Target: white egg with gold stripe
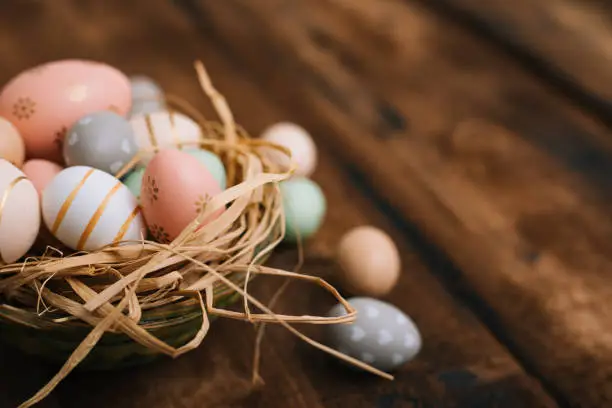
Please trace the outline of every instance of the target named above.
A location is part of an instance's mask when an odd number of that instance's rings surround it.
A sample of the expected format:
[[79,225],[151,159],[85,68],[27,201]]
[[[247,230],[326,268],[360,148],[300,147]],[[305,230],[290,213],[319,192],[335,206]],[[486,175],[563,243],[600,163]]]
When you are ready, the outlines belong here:
[[133,117],[130,121],[133,130],[136,137],[136,142],[141,152],[141,159],[140,164],[146,166],[153,156],[160,150],[166,148],[177,148],[181,149],[199,147],[192,142],[198,142],[202,137],[202,132],[200,126],[190,118],[180,113],[172,111],[161,111],[140,115]]
[[6,160],[0,158],[0,261],[4,263],[12,263],[24,256],[34,243],[38,234],[40,225],[40,205],[38,193],[32,183],[22,171]]
[[42,211],[44,223],[57,239],[69,247],[76,250],[92,251],[112,243],[130,240],[139,240],[146,237],[146,227],[136,198],[120,180],[105,172],[86,166],[74,166],[62,170],[45,188],[42,199]]

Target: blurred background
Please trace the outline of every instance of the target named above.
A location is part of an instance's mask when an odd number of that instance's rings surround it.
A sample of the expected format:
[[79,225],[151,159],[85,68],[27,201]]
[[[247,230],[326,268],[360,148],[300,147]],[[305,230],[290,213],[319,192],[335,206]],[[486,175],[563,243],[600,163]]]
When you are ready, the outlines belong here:
[[[298,407],[607,407],[612,399],[612,335],[611,314],[612,218],[608,207],[612,182],[612,79],[611,60],[612,8],[603,2],[574,0],[257,0],[12,1],[0,3],[0,82],[5,83],[25,69],[56,59],[81,58],[102,61],[130,75],[148,75],[168,93],[183,97],[212,119],[214,112],[198,84],[193,66],[195,59],[204,62],[218,90],[226,96],[238,122],[255,137],[275,122],[290,121],[305,127],[316,142],[320,157],[314,176],[327,196],[328,210],[323,226],[306,246],[304,272],[333,277],[335,245],[347,229],[364,224],[378,225],[392,236],[402,255],[402,272],[397,287],[385,298],[410,315],[421,329],[424,345],[420,356],[397,373],[393,382],[357,374],[336,365],[279,328],[270,328],[263,343],[262,375],[267,385],[254,389],[250,382],[254,332],[247,324],[224,320],[216,322],[201,348],[177,360],[113,373],[74,373],[42,406],[191,407],[209,406]],[[0,385],[0,406],[14,406],[41,387],[56,369],[6,347],[0,351],[5,378]],[[289,289],[279,308],[292,312],[325,311],[334,300],[299,287]],[[271,262],[290,269],[298,261],[296,248],[283,247]],[[258,285],[255,292],[264,297],[274,292],[275,285]],[[304,329],[317,337],[317,328]]]

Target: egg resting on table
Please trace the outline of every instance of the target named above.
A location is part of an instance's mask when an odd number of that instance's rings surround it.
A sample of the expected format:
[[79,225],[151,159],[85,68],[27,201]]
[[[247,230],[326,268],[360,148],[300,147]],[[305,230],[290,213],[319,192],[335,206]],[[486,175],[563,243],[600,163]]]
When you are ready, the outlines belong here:
[[[219,185],[207,168],[194,157],[187,153],[176,149],[165,149],[156,154],[146,167],[142,183],[140,201],[149,230],[155,239],[161,243],[168,243],[175,239],[205,208],[210,199],[222,191]],[[200,228],[216,218],[223,213],[224,208],[220,208],[203,221]]]
[[88,166],[73,166],[63,170],[44,188],[42,200],[42,211],[45,224],[53,235],[68,247],[77,250],[93,251],[109,244],[125,241],[137,241],[146,237],[146,227],[136,198],[121,181],[109,174]]
[[8,119],[18,130],[24,140],[28,158],[42,158],[58,162],[62,161],[62,146],[65,133],[78,119],[90,113],[101,110],[112,110],[121,115],[127,115],[131,104],[131,92],[128,78],[117,69],[99,62],[72,59],[49,62],[24,71],[12,79],[0,92],[0,115]]
[[28,180],[23,172],[6,160],[0,158],[0,260],[5,263],[12,263],[26,254],[34,243],[38,234],[40,225],[40,208],[39,197],[33,184]]
[[395,285],[400,275],[401,264],[399,252],[392,239],[380,229],[370,226],[360,226],[349,231],[341,238],[337,252],[337,260],[340,267],[339,278],[343,287],[354,294],[379,297],[388,294]]

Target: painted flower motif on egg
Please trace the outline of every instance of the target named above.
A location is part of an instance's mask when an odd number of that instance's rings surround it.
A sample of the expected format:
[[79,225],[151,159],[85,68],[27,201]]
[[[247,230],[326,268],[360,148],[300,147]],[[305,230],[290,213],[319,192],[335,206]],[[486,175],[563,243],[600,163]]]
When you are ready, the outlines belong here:
[[77,121],[67,134],[63,148],[64,160],[68,166],[84,165],[96,168],[113,175],[117,174],[136,154],[138,150],[132,129],[128,121],[120,115],[110,111],[100,111],[85,116]]
[[140,164],[146,166],[156,153],[164,149],[171,148],[176,148],[180,149],[197,147],[197,143],[202,137],[202,132],[198,124],[188,117],[180,113],[172,111],[162,111],[141,115],[137,115],[130,120],[142,158]]
[[63,60],[47,63],[21,73],[12,79],[0,92],[0,115],[6,118],[15,125],[24,140],[28,158],[41,158],[59,162],[62,157],[62,145],[65,132],[80,118],[95,111],[111,109],[124,116],[129,111],[131,102],[129,81],[125,75],[109,65],[80,60]]
[[68,247],[77,250],[93,251],[107,245],[124,241],[132,241],[139,240],[146,236],[146,230],[140,208],[134,195],[118,179],[103,171],[87,166],[74,166],[62,170],[45,188],[42,199],[42,213],[45,224],[51,233]]
[[[409,317],[396,307],[380,300],[364,297],[356,297],[347,300],[357,311],[356,320],[351,324],[338,324],[326,326],[327,334],[332,346],[339,351],[362,361],[384,371],[390,371],[396,368],[415,357],[421,349],[422,343],[421,336],[415,324]],[[344,307],[340,303],[331,309],[327,316],[338,317],[346,314]]]
[[[214,177],[196,158],[187,153],[174,149],[165,149],[160,152],[150,161],[144,173],[140,199],[145,219],[152,235],[158,242],[167,243],[175,239],[206,207],[211,198],[220,193],[221,189]],[[202,226],[219,216],[225,209],[221,208],[203,221]]]

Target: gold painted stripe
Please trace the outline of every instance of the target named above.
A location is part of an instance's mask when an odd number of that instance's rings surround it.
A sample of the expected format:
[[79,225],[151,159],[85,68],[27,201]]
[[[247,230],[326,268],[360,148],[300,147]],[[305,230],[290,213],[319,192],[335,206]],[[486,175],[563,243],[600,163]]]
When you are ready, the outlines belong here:
[[155,134],[154,128],[149,114],[145,114],[144,116],[145,122],[148,132],[149,138],[151,145],[156,153],[159,149],[158,148],[158,143]]
[[130,226],[135,217],[139,214],[141,210],[140,206],[136,206],[134,209],[120,228],[116,236],[113,241],[113,243],[116,243],[121,241],[129,229]]
[[20,176],[12,180],[8,185],[4,192],[2,197],[0,201],[0,221],[1,221],[4,208],[11,192],[18,183],[22,181],[28,179],[24,176]]
[[82,188],[86,181],[91,175],[94,171],[94,169],[90,169],[83,177],[81,181],[77,185],[72,192],[71,192],[62,205],[59,211],[52,227],[51,232],[55,235],[67,213],[69,209],[77,195],[80,189]]
[[77,244],[77,250],[82,250],[87,240],[93,231],[93,230],[97,224],[110,200],[115,193],[119,190],[122,185],[123,184],[119,181],[106,195],[103,200],[94,213],[82,234]]
[[177,131],[175,123],[175,113],[172,109],[169,112],[169,117],[171,129],[172,136],[174,143],[179,149],[183,149],[183,144],[181,143],[181,139]]

